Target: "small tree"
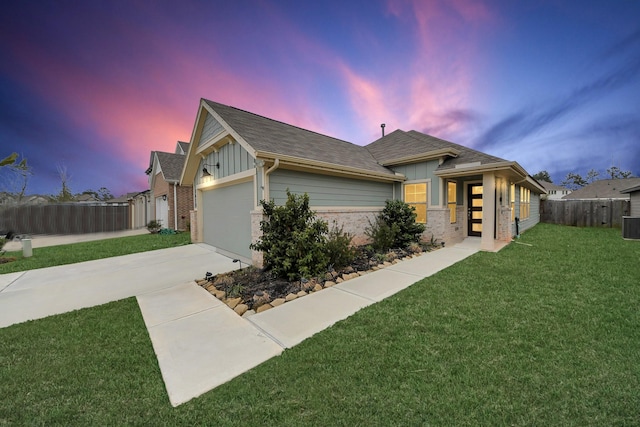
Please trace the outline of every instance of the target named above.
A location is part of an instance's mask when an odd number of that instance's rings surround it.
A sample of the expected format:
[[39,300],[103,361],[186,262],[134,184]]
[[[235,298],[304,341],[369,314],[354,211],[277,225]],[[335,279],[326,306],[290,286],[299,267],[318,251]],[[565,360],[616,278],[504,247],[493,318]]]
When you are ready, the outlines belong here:
[[250,245],[251,249],[263,252],[263,260],[265,268],[270,270],[278,276],[290,280],[295,280],[299,278],[310,278],[324,271],[328,265],[329,259],[325,246],[328,227],[326,222],[317,218],[309,206],[309,198],[307,194],[301,195],[291,194],[287,189],[287,201],[284,206],[276,206],[274,201],[260,201],[266,219],[260,222],[262,237],[255,243]]
[[538,181],[545,181],[551,183],[553,182],[548,171],[544,170],[541,171],[533,175],[532,177]]
[[581,175],[576,173],[571,172],[566,175],[565,179],[561,183],[561,185],[568,188],[572,190],[578,190],[576,189],[586,186],[587,182]]

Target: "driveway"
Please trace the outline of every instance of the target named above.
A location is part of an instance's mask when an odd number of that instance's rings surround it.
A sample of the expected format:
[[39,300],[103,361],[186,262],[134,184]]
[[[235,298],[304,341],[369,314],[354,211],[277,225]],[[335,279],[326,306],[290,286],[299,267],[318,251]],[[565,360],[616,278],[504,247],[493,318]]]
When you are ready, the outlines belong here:
[[0,327],[92,306],[104,304],[109,302],[164,289],[199,278],[203,278],[207,271],[215,274],[232,270],[239,267],[231,259],[216,253],[214,248],[205,244],[192,244],[184,246],[67,265],[0,275]]

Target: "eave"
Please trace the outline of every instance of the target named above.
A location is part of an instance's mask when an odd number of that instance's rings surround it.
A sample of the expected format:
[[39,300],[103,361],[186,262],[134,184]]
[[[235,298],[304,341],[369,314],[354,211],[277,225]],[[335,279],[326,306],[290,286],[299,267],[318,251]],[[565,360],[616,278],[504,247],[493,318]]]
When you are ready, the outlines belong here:
[[461,154],[460,150],[453,148],[444,148],[435,150],[420,154],[416,155],[407,156],[382,162],[381,165],[386,166],[397,166],[407,164],[439,159],[446,157],[457,157]]
[[256,154],[256,159],[272,162],[279,158],[279,167],[289,169],[305,171],[312,170],[318,173],[322,173],[330,175],[356,177],[362,179],[389,182],[401,182],[405,180],[405,176],[400,174],[384,173],[325,162],[318,161],[268,152],[258,152]]
[[488,172],[497,172],[502,174],[516,183],[536,191],[541,194],[546,194],[546,190],[537,181],[530,177],[526,170],[516,162],[496,162],[492,163],[476,165],[475,164],[467,166],[457,167],[440,170],[436,170],[433,174],[441,178],[454,178],[482,174]]

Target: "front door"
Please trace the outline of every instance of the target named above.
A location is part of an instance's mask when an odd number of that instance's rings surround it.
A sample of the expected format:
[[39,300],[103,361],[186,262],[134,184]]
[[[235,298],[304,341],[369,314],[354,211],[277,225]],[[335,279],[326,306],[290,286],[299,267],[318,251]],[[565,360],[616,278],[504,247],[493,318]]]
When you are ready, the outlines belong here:
[[482,236],[483,197],[483,188],[482,184],[468,184],[468,202],[467,206],[468,210],[468,236]]

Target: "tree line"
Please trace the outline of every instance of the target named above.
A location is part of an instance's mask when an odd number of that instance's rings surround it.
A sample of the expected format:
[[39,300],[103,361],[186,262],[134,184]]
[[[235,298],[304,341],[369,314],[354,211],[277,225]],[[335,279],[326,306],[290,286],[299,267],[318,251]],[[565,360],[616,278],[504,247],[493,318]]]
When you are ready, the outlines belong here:
[[[33,174],[32,168],[28,164],[27,159],[14,152],[0,161],[0,177],[2,177],[0,190],[9,195],[13,196],[17,203],[22,202],[25,197],[29,181]],[[66,202],[77,201],[82,195],[89,195],[98,201],[105,201],[115,198],[107,187],[102,187],[97,190],[88,189],[80,193],[73,193],[69,187],[70,177],[65,166],[58,166],[57,169],[59,178],[61,182],[61,189],[59,193],[48,196],[52,201],[59,202]]]
[[[585,186],[599,179],[620,179],[629,178],[634,176],[632,172],[627,170],[622,170],[616,166],[610,166],[603,175],[595,169],[590,169],[584,177],[578,173],[570,171],[559,185],[572,190],[576,190]],[[550,175],[545,169],[531,176],[535,179],[539,181],[553,182]]]

